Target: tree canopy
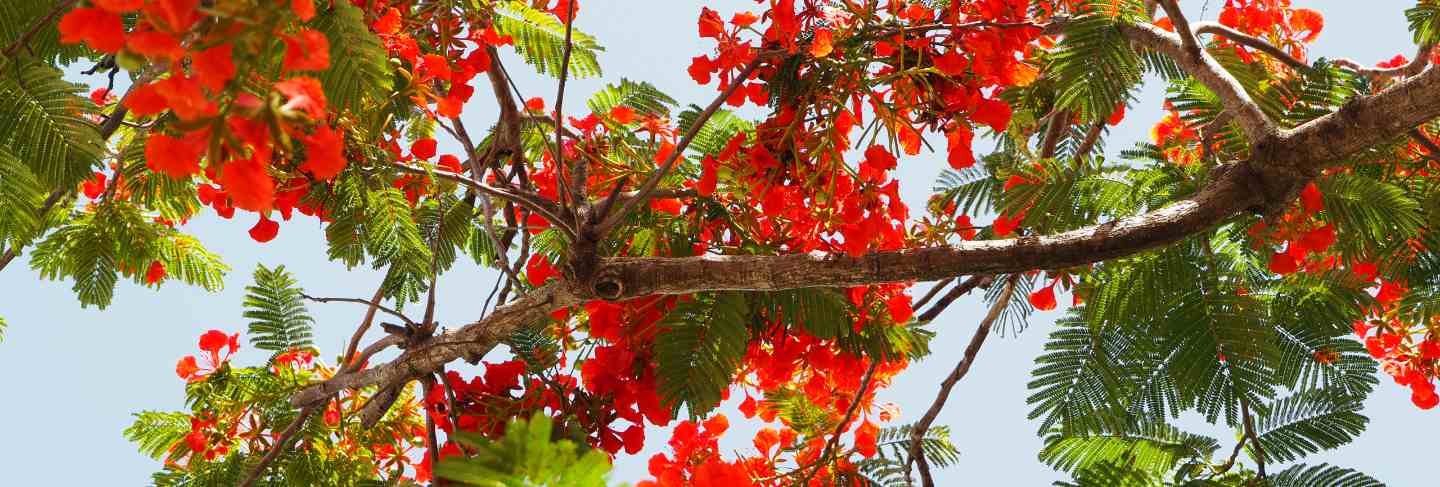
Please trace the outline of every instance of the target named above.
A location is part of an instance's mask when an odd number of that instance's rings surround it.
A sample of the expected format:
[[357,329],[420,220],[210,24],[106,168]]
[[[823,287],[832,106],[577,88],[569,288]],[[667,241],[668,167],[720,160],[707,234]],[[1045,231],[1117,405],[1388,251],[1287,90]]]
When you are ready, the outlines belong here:
[[[1360,469],[1305,461],[1365,433],[1364,400],[1372,394],[1407,394],[1420,410],[1440,404],[1440,178],[1440,70],[1430,68],[1440,36],[1440,2],[1420,0],[1402,8],[1414,39],[1408,53],[1374,66],[1309,49],[1324,27],[1323,13],[1279,0],[1225,0],[1217,21],[1187,21],[1178,0],[754,0],[722,12],[701,6],[695,32],[714,49],[694,54],[687,75],[716,93],[707,100],[678,100],[644,80],[615,79],[594,94],[566,91],[570,79],[603,77],[603,40],[574,28],[586,11],[574,0],[8,0],[0,9],[0,272],[22,254],[37,277],[71,282],[79,306],[105,308],[119,286],[189,285],[212,291],[235,281],[230,268],[185,228],[199,214],[239,220],[259,247],[299,220],[322,224],[330,260],[382,272],[372,296],[332,297],[295,279],[280,254],[245,277],[244,330],[210,330],[175,365],[186,399],[175,411],[139,411],[125,434],[144,455],[163,460],[155,485],[607,485],[611,459],[664,442],[640,485],[934,485],[933,473],[962,455],[937,417],[994,329],[1022,323],[1035,310],[1067,309],[1034,362],[1027,401],[1046,464],[1068,474],[1067,486],[1383,486]],[[958,360],[927,411],[904,414],[875,398],[906,366],[943,348]],[[981,293],[988,307],[966,344],[935,343],[931,323],[958,298]],[[947,165],[922,209],[901,200],[897,170],[926,151],[941,153]],[[344,350],[321,350],[312,306],[348,304],[365,311]],[[436,302],[438,280],[464,260],[498,271],[494,285],[459,303]],[[1137,104],[1164,105],[1147,142],[1104,157],[1109,131]],[[732,420],[715,409],[734,396],[745,420],[763,424],[745,451],[720,450]],[[554,79],[554,96],[523,97],[512,75],[526,69]],[[1187,412],[1235,433],[1214,439],[1176,425]],[[473,309],[473,322],[442,328],[435,318],[437,306]],[[107,74],[108,86],[75,85],[65,69]],[[1163,101],[1137,96],[1147,78],[1168,85]],[[461,115],[492,112],[494,126],[467,126]],[[649,426],[673,426],[668,438],[646,438]]]

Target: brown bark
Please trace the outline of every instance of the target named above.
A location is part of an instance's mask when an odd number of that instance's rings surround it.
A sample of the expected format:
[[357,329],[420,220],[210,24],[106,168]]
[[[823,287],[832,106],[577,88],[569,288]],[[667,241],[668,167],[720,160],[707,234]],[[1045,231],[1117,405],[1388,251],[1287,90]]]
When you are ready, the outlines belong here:
[[774,290],[939,280],[963,275],[998,274],[1077,266],[1122,257],[1169,244],[1210,229],[1246,212],[1274,214],[1288,207],[1304,185],[1324,168],[1343,165],[1348,157],[1369,146],[1406,135],[1413,128],[1440,115],[1440,103],[1426,103],[1440,96],[1440,73],[1433,69],[1400,81],[1378,94],[1356,98],[1335,112],[1290,130],[1279,130],[1262,114],[1236,81],[1205,53],[1187,55],[1180,37],[1150,25],[1122,27],[1122,32],[1143,46],[1174,56],[1181,67],[1217,94],[1243,128],[1253,148],[1248,160],[1217,166],[1205,187],[1190,197],[1148,213],[1059,234],[962,243],[951,246],[877,252],[858,257],[820,253],[669,258],[601,257],[593,275],[578,282],[562,281],[535,290],[481,320],[414,345],[394,361],[312,385],[291,398],[296,405],[311,404],[339,390],[374,385],[392,387],[436,370],[446,363],[462,357],[476,360],[517,328],[552,311],[589,299],[620,299],[655,294],[682,294],[719,290]]

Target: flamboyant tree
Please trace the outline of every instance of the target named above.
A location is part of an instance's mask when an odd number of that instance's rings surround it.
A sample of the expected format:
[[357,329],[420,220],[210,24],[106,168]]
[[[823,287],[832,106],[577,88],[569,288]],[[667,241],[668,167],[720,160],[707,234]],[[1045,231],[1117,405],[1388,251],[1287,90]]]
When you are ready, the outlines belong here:
[[[181,412],[140,412],[126,435],[165,466],[153,479],[160,485],[602,485],[611,455],[636,454],[649,440],[671,447],[649,460],[650,485],[933,485],[931,470],[957,458],[937,415],[994,327],[1057,304],[1057,287],[1074,297],[1035,366],[1029,401],[1045,444],[1040,459],[1073,475],[1073,485],[1380,485],[1360,471],[1296,461],[1353,440],[1368,423],[1360,404],[1370,394],[1409,394],[1419,409],[1437,406],[1440,293],[1440,162],[1440,70],[1429,68],[1440,33],[1440,2],[1422,0],[1406,5],[1415,51],[1374,66],[1307,51],[1324,26],[1322,14],[1281,0],[1226,0],[1217,22],[1188,22],[1176,0],[761,0],[698,12],[698,31],[715,49],[695,54],[687,73],[716,96],[685,106],[646,82],[620,81],[590,95],[581,113],[564,112],[567,79],[600,75],[598,40],[572,28],[584,11],[576,0],[6,0],[0,14],[0,270],[24,252],[39,277],[70,280],[82,306],[106,306],[121,277],[146,287],[180,282],[215,290],[228,268],[185,231],[186,220],[213,211],[263,246],[295,218],[322,222],[332,260],[384,270],[371,297],[312,297],[281,267],[256,269],[245,303],[253,366],[232,362],[243,341],[238,330],[210,330],[175,366],[188,398]],[[931,352],[929,323],[956,299],[979,289],[990,306],[929,410],[910,423],[873,397],[910,362]],[[354,302],[367,310],[345,350],[317,351],[307,302]],[[949,166],[925,208],[907,208],[891,171],[926,149],[944,154]],[[1099,154],[1107,133],[1134,103],[1165,104],[1149,141],[1110,161]],[[465,303],[436,303],[436,282],[463,257],[499,271],[500,280]],[[736,394],[745,418],[766,423],[745,452],[718,450],[730,420],[713,409]],[[529,68],[556,79],[555,97],[519,97],[509,73]],[[1186,410],[1237,432],[1226,442],[1179,430],[1170,422]],[[131,78],[130,88],[84,87],[65,81],[66,66]],[[437,305],[474,307],[474,322],[442,331],[433,319]],[[1147,72],[1170,86],[1165,100],[1135,99]],[[465,126],[465,110],[492,110],[494,127]],[[646,426],[674,424],[669,438],[646,438]],[[1377,386],[1377,367],[1406,390]],[[976,153],[977,137],[995,140],[993,153]],[[437,139],[461,147],[457,154],[439,154]],[[729,110],[747,106],[764,116],[751,120]],[[505,51],[530,65],[502,64]],[[938,280],[922,297],[909,288]]]

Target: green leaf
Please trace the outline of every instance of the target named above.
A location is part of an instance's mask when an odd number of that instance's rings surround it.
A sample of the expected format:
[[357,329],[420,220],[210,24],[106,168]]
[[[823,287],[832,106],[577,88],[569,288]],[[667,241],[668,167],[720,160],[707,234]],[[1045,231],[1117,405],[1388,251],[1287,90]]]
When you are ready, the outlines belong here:
[[1423,46],[1432,46],[1440,42],[1440,5],[1432,0],[1423,0],[1404,12],[1409,25],[1409,30],[1412,32],[1415,44]]
[[566,486],[583,487],[604,487],[611,466],[608,457],[598,450],[584,449],[569,439],[557,439],[551,419],[538,410],[527,420],[514,418],[506,427],[504,436],[496,441],[471,433],[462,432],[456,437],[470,455],[445,457],[435,467],[435,476],[463,484],[490,487]]
[[1057,434],[1048,436],[1039,456],[1040,460],[1055,468],[1066,471],[1083,470],[1103,463],[1123,463],[1144,471],[1162,475],[1172,470],[1188,459],[1204,459],[1220,447],[1218,442],[1212,438],[1186,433],[1164,423],[1144,423],[1122,431],[1069,435]]
[[1105,120],[1120,104],[1129,102],[1132,98],[1131,91],[1140,81],[1143,70],[1140,59],[1116,24],[1118,20],[1102,13],[1079,16],[1067,23],[1064,36],[1046,71],[1055,78],[1055,85],[1061,88],[1055,99],[1055,105],[1077,114],[1087,121]]
[[654,348],[659,392],[663,404],[674,411],[685,405],[692,417],[701,417],[718,405],[724,392],[730,385],[745,353],[749,338],[749,305],[744,294],[732,292],[697,294],[692,300],[679,303],[657,325],[659,332],[656,336]]
[[244,317],[251,320],[248,326],[251,344],[259,349],[279,353],[294,349],[305,349],[313,346],[313,320],[304,303],[303,292],[294,279],[282,266],[270,269],[258,264],[254,274],[254,284],[246,288],[247,292],[244,302]]
[[634,109],[639,115],[648,115],[660,117],[668,116],[672,108],[676,105],[677,101],[653,85],[647,82],[634,82],[623,78],[618,84],[610,84],[592,96],[586,103],[593,113],[604,115],[619,106],[624,106]]
[[59,69],[42,63],[22,61],[13,66],[6,66],[0,75],[0,147],[7,148],[16,158],[25,163],[40,182],[51,188],[69,188],[91,177],[91,169],[99,166],[104,146],[97,127],[87,116],[98,115],[96,107],[87,97],[81,96],[82,86],[65,81]]
[[1270,477],[1270,487],[1385,487],[1383,483],[1358,471],[1325,464],[1310,466],[1301,464],[1292,466]]
[[393,87],[393,80],[387,51],[366,23],[363,10],[347,2],[334,2],[332,8],[316,16],[311,25],[329,38],[331,67],[318,75],[330,106],[339,112],[346,112],[365,121],[361,126],[377,128],[378,119],[382,119],[387,111],[382,109]]
[[1285,397],[1271,404],[1268,413],[1260,416],[1256,422],[1257,435],[1267,461],[1289,462],[1316,453],[1348,444],[1364,430],[1369,419],[1358,413],[1363,407],[1363,397],[1348,397],[1322,391],[1312,391]]
[[134,414],[135,420],[124,432],[126,439],[138,445],[139,451],[153,459],[158,460],[170,453],[172,447],[181,441],[191,431],[190,416],[184,413],[176,412],[143,411]]
[[[533,66],[541,74],[558,77],[563,60],[566,27],[556,16],[533,8],[521,1],[496,2],[492,20],[494,28],[500,35],[512,37],[516,49],[525,61]],[[573,78],[586,78],[601,75],[598,54],[604,50],[593,37],[577,30],[572,30],[571,36],[572,46],[568,75]]]

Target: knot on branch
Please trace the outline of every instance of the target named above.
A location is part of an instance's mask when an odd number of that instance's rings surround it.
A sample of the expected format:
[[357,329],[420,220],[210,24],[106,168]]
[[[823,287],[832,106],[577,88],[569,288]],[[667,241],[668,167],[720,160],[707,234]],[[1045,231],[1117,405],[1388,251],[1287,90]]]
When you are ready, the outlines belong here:
[[599,298],[611,301],[617,300],[624,296],[626,291],[623,276],[613,268],[607,268],[595,273],[592,280],[580,282],[588,282],[589,291]]
[[1267,219],[1276,218],[1283,214],[1298,197],[1306,185],[1319,173],[1307,165],[1297,163],[1281,151],[1279,147],[1273,140],[1262,140],[1252,147],[1252,157],[1244,161],[1223,165],[1216,168],[1215,180],[1233,178],[1244,187],[1257,196],[1257,204],[1248,210]]

